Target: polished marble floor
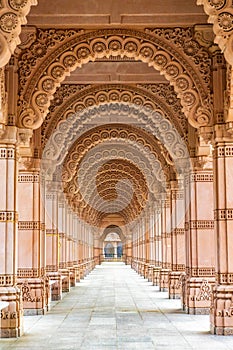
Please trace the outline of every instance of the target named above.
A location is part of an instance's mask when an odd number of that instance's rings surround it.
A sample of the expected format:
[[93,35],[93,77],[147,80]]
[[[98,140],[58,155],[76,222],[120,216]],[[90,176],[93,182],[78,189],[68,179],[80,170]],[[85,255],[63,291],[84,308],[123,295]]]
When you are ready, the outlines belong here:
[[166,292],[159,292],[157,287],[153,286],[134,271],[122,263],[105,263],[96,268],[69,293],[64,296],[62,301],[54,303],[50,312],[44,316],[25,316],[25,333],[21,338],[0,340],[0,349],[36,349],[57,350],[61,349],[100,350],[147,350],[158,349],[181,350],[192,349],[205,350],[209,349],[214,350],[233,349],[233,337],[216,336],[209,334],[209,316],[196,316],[184,314],[181,310],[179,300],[168,300]]

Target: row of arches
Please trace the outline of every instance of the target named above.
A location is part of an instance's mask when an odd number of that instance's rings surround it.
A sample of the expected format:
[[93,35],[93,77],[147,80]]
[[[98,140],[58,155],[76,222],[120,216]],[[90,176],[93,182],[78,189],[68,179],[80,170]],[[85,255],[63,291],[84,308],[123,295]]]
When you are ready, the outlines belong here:
[[[0,298],[7,301],[9,307],[2,314],[3,336],[19,336],[21,332],[22,309],[26,313],[45,313],[49,306],[50,298],[57,300],[101,261],[104,255],[123,256],[124,261],[142,274],[169,291],[169,297],[182,297],[183,307],[190,313],[210,313],[212,333],[231,334],[233,327],[232,314],[232,272],[231,245],[232,207],[231,180],[233,149],[231,127],[231,94],[232,76],[229,49],[232,28],[227,28],[226,19],[232,18],[230,1],[197,1],[217,24],[214,29],[217,38],[221,37],[228,64],[219,49],[211,40],[205,44],[199,41],[196,28],[98,28],[94,30],[29,28],[25,33],[26,39],[17,47],[9,62],[9,45],[4,42],[13,31],[18,38],[21,19],[37,1],[4,1],[0,26],[10,9],[16,25],[11,28],[0,28],[4,33],[1,39],[7,52],[1,60],[1,144],[0,149],[2,206],[0,212],[0,224],[3,234],[2,247],[3,253],[0,258]],[[102,59],[128,61],[140,61],[152,67],[165,77],[162,84],[123,84],[119,82],[109,84],[65,84],[67,77],[87,64]],[[116,250],[107,251],[110,243],[107,237],[114,234],[120,238],[113,237]],[[118,238],[122,242],[117,252]],[[208,294],[202,292],[208,285]]]

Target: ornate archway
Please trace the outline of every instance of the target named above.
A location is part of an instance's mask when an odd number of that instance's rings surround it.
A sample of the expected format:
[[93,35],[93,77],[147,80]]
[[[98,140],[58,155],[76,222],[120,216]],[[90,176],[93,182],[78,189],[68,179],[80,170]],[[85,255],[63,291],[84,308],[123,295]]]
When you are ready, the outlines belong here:
[[[201,47],[192,37],[190,31],[172,30],[168,34],[166,30],[158,29],[149,29],[144,32],[123,29],[104,30],[85,33],[78,31],[68,31],[66,37],[64,31],[56,39],[56,46],[53,51],[42,42],[36,42],[27,50],[21,53],[19,61],[20,88],[21,100],[19,106],[19,122],[20,127],[35,129],[39,127],[47,115],[51,100],[56,89],[72,71],[85,64],[98,58],[114,56],[128,57],[144,62],[158,70],[172,84],[180,99],[184,113],[191,124],[196,127],[212,124],[212,108],[210,100],[210,78],[209,69],[210,57],[207,51]],[[176,45],[178,35],[185,42],[184,47]],[[32,54],[36,55],[32,65],[30,58]],[[50,34],[46,32],[45,39]],[[26,67],[24,61],[29,62]],[[169,34],[169,40],[165,38]],[[199,59],[195,60],[198,55]]]

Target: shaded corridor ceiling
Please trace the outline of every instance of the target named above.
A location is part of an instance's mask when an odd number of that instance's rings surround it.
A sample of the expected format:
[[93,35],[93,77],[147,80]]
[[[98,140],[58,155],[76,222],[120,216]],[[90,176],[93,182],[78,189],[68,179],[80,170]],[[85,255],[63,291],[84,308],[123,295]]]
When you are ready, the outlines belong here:
[[[157,1],[141,0],[83,1],[39,0],[37,6],[33,6],[27,18],[28,22],[21,34],[21,43],[16,54],[19,59],[19,90],[20,98],[18,108],[21,126],[28,122],[23,113],[28,107],[42,116],[41,122],[34,118],[37,122],[35,134],[41,134],[41,146],[44,159],[48,157],[55,163],[56,172],[63,181],[63,190],[73,210],[83,219],[95,226],[101,226],[106,217],[113,214],[121,217],[124,223],[128,224],[140,216],[144,209],[164,197],[169,179],[176,179],[180,169],[180,163],[189,145],[189,134],[193,132],[193,127],[188,125],[187,115],[199,104],[209,101],[210,87],[210,48],[212,44],[211,26],[206,25],[207,17],[201,6],[197,6],[193,0],[169,0]],[[203,113],[198,120],[190,120],[193,125],[199,123],[208,124],[208,116]],[[150,60],[157,61],[158,69],[152,64]],[[103,49],[104,45],[108,45],[107,51]],[[129,107],[129,113],[123,111]],[[198,102],[191,102],[194,97]]]

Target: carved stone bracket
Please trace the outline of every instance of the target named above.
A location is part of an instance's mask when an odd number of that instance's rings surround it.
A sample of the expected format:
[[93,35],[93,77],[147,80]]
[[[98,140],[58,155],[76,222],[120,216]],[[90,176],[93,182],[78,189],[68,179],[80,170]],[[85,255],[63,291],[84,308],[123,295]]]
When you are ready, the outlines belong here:
[[32,5],[37,5],[37,0],[2,0],[0,6],[0,68],[4,67],[9,61],[11,56],[13,53],[16,47],[20,42],[19,36],[21,31],[21,25],[26,24],[26,16],[29,12]]
[[231,65],[233,65],[233,9],[231,0],[197,0],[197,5],[203,5],[205,13],[209,16],[209,20],[208,18],[209,23],[213,23],[213,29],[216,36],[215,41],[219,46],[224,53],[225,58],[227,62]]

